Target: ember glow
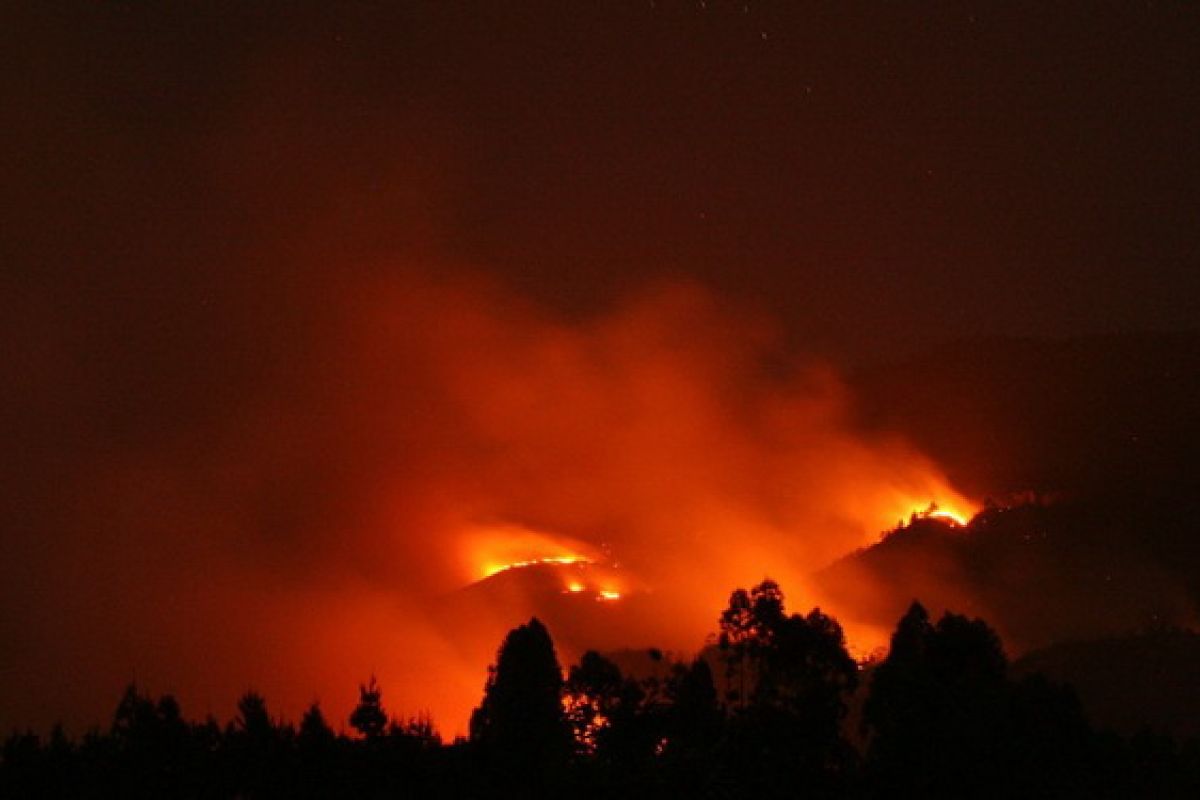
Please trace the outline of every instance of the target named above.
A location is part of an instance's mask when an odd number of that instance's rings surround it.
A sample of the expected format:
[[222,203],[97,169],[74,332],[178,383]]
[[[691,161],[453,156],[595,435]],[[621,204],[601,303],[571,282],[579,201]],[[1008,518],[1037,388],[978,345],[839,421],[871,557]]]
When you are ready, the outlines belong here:
[[964,527],[968,525],[971,519],[978,510],[978,506],[954,494],[951,498],[940,501],[932,501],[922,507],[920,506],[912,507],[909,516],[914,516],[918,518],[927,518],[943,520],[957,527]]
[[550,556],[503,564],[486,564],[483,569],[485,577],[490,577],[504,571],[545,564],[569,565],[574,564],[589,564],[594,562],[584,556]]
[[938,509],[927,513],[928,517],[947,520],[960,527],[968,525],[969,520],[967,517],[946,509]]
[[460,548],[465,558],[475,563],[467,569],[480,580],[508,571],[540,565],[555,565],[564,566],[597,564],[603,561],[603,554],[587,543],[517,525],[502,524],[475,526],[460,534]]
[[[1196,361],[1191,333],[1124,341],[1126,331],[1194,332],[1198,289],[1196,15],[1162,3],[1097,14],[990,9],[921,16],[902,4],[864,4],[841,19],[803,3],[561,3],[513,14],[507,4],[402,2],[294,5],[278,16],[244,3],[24,3],[0,5],[15,69],[6,69],[5,235],[0,236],[0,729],[109,726],[115,701],[132,677],[153,693],[174,693],[188,717],[229,719],[248,687],[266,696],[273,716],[295,722],[315,698],[330,720],[345,721],[359,684],[374,673],[395,716],[429,712],[447,739],[463,732],[502,637],[534,614],[547,621],[564,665],[591,647],[660,648],[689,656],[702,647],[732,589],[771,577],[785,587],[793,611],[819,606],[842,623],[857,656],[886,643],[893,598],[876,571],[847,572],[836,594],[816,577],[911,520],[947,551],[972,544],[969,523],[985,494],[1125,489],[1128,482],[1192,481]],[[1127,560],[1101,519],[1086,563],[1030,533],[1030,558],[1060,558],[1040,573],[1015,557],[989,573],[1056,586],[1080,631],[1121,597],[1128,618],[1164,619],[1126,585],[1150,586],[1170,609],[1195,595],[1194,568],[1172,585],[1158,571],[1195,548],[1188,515],[1129,529],[1150,543],[1133,579],[1104,579]],[[1004,605],[921,550],[913,585],[983,616]]]
[[[810,588],[809,573],[853,550],[871,544],[914,510],[936,506],[957,513],[973,507],[924,456],[897,436],[857,431],[847,389],[830,366],[805,360],[769,376],[759,366],[779,353],[772,322],[757,311],[726,306],[695,285],[675,285],[632,296],[606,315],[570,324],[546,318],[506,293],[416,279],[392,291],[375,288],[344,316],[358,345],[372,354],[369,365],[418,362],[427,385],[417,393],[440,401],[428,412],[437,437],[428,453],[409,453],[418,465],[384,474],[380,490],[392,505],[375,571],[392,561],[414,567],[402,585],[432,585],[438,594],[485,583],[508,587],[462,613],[475,621],[454,638],[465,664],[485,665],[507,629],[532,614],[549,615],[544,603],[595,600],[565,608],[554,634],[562,655],[568,661],[601,639],[634,647],[659,646],[687,653],[701,646],[731,588],[771,576],[789,587],[796,606],[823,602]],[[450,731],[457,731],[479,689],[471,684],[457,702],[432,709]],[[346,409],[360,418],[393,421],[383,397],[378,412]],[[878,643],[874,632],[847,627],[865,652]],[[430,434],[401,425],[392,435],[420,440]],[[649,593],[654,603],[632,613],[636,601]],[[421,652],[405,651],[395,657],[411,660]],[[391,319],[403,322],[392,339]]]
[[[115,694],[133,669],[201,707],[238,694],[250,680],[293,717],[318,693],[336,715],[345,710],[361,677],[375,671],[397,711],[430,710],[448,736],[463,732],[485,669],[506,631],[532,614],[559,617],[553,633],[564,661],[597,644],[693,651],[702,646],[730,589],[771,576],[788,587],[795,607],[822,603],[807,578],[814,570],[876,539],[912,509],[929,505],[963,515],[971,507],[930,460],[897,435],[858,429],[847,387],[827,363],[788,358],[769,314],[725,303],[695,284],[668,285],[630,295],[605,313],[574,322],[549,317],[517,296],[462,276],[431,278],[414,269],[396,269],[401,278],[346,290],[305,323],[317,329],[289,391],[181,439],[166,440],[93,472],[71,508],[88,526],[112,525],[107,534],[142,553],[160,552],[164,523],[199,533],[172,548],[162,585],[138,584],[146,596],[180,597],[195,573],[245,577],[196,585],[187,636],[150,650],[133,637],[101,675]],[[295,655],[281,675],[273,658],[249,646],[265,628]],[[140,630],[148,637],[163,627],[164,605],[146,601]],[[223,653],[219,692],[201,665],[210,650]],[[856,629],[847,613],[847,629],[862,651],[877,643],[875,631]],[[277,592],[279,608],[252,602],[246,586]],[[88,575],[90,566],[67,561],[55,575]],[[114,551],[110,573],[133,568]],[[117,652],[96,641],[93,653]]]

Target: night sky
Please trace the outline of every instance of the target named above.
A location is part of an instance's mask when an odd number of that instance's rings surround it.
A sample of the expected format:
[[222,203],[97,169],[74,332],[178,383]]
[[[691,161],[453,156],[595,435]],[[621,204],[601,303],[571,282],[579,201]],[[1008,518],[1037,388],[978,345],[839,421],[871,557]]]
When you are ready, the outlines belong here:
[[7,10],[6,272],[20,306],[81,304],[107,333],[117,306],[223,304],[235,293],[228,272],[286,280],[284,268],[233,263],[259,247],[324,248],[346,259],[418,249],[477,266],[564,314],[586,312],[632,286],[664,276],[686,276],[775,307],[801,342],[860,353],[980,334],[1056,335],[1115,330],[1192,328],[1196,317],[1198,141],[1197,13],[1185,3],[870,4],[610,2],[562,4],[350,3],[302,14],[263,4],[95,4]]
[[[441,496],[523,525],[555,524],[582,539],[600,518],[610,539],[651,528],[613,514],[532,513],[523,493],[494,489],[493,471],[559,475],[588,445],[555,457],[530,456],[515,437],[468,434],[442,401],[472,382],[509,401],[507,376],[530,368],[552,387],[559,369],[583,389],[558,405],[609,394],[608,370],[634,378],[662,364],[637,350],[671,353],[685,400],[697,386],[736,381],[742,355],[763,367],[751,395],[805,393],[788,365],[816,357],[838,369],[905,358],[948,342],[998,336],[1052,338],[1145,331],[1194,331],[1200,314],[1200,7],[1187,3],[998,3],[615,2],[407,3],[8,3],[0,13],[2,129],[0,155],[0,444],[0,575],[0,727],[97,717],[133,671],[224,713],[241,682],[268,670],[267,649],[201,680],[177,665],[204,650],[251,652],[286,591],[324,591],[315,575],[339,535],[359,543],[333,562],[369,586],[445,587],[410,548],[398,567],[380,566],[386,519],[441,520]],[[291,699],[373,668],[358,651],[344,669],[294,669],[276,691]],[[158,633],[255,607],[238,641]],[[845,440],[834,414],[798,441]],[[238,582],[265,569],[287,589]],[[212,608],[186,599],[208,590],[225,592]],[[473,425],[505,427],[508,419],[467,414]],[[445,363],[471,363],[467,374],[443,375]],[[713,418],[740,420],[730,400]],[[560,342],[562,358],[534,345]],[[538,442],[562,433],[529,430]]]

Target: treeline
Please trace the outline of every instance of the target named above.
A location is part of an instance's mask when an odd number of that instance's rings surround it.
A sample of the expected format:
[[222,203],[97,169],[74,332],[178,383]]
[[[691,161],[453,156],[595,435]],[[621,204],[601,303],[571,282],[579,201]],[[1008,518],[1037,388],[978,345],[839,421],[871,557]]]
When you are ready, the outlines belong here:
[[212,719],[189,723],[171,695],[153,699],[131,686],[120,700],[111,727],[71,742],[57,727],[45,741],[28,732],[7,739],[0,764],[0,797],[182,797],[189,798],[362,797],[900,797],[1200,797],[1200,752],[1194,742],[1185,745],[1146,734],[1127,739],[1092,730],[1071,690],[1038,677],[1012,680],[999,638],[983,621],[948,613],[936,622],[915,602],[896,627],[886,659],[859,665],[849,655],[839,623],[818,610],[788,614],[779,585],[767,580],[752,589],[733,592],[712,645],[691,663],[671,663],[654,651],[652,675],[630,675],[599,653],[588,652],[563,675],[548,629],[535,619],[509,632],[488,672],[482,703],[471,716],[469,738],[444,744],[428,718],[390,720],[374,679],[360,687],[360,701],[348,719],[353,735],[337,734],[314,703],[296,725],[272,718],[262,697],[250,692],[239,701],[237,717],[224,727]]

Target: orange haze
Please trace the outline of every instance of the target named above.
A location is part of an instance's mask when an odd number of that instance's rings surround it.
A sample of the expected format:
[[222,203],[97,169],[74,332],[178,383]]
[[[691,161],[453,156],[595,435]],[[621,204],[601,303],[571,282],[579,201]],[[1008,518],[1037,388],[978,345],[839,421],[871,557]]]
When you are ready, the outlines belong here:
[[[806,587],[805,576],[934,501],[947,511],[968,515],[974,504],[954,491],[934,464],[897,437],[857,429],[852,398],[831,367],[788,360],[775,323],[750,309],[724,307],[695,285],[666,285],[639,293],[598,316],[564,321],[466,273],[408,274],[400,279],[343,282],[302,300],[306,314],[256,390],[228,399],[228,413],[129,453],[96,457],[70,487],[60,523],[75,545],[47,550],[39,613],[60,615],[52,634],[25,633],[13,658],[15,679],[30,700],[7,698],[1,722],[45,724],[44,714],[64,715],[73,726],[106,719],[123,683],[135,677],[154,691],[176,691],[189,715],[230,716],[238,693],[253,685],[277,712],[292,719],[314,698],[343,720],[359,682],[378,674],[388,709],[404,715],[429,709],[445,733],[462,732],[503,632],[538,610],[533,599],[466,615],[449,612],[460,589],[519,562],[550,560],[567,570],[594,563],[600,579],[564,574],[557,596],[588,602],[595,614],[641,597],[649,610],[621,625],[629,645],[696,650],[732,589],[770,575],[782,583],[796,609],[820,602]],[[589,644],[586,630],[560,640],[560,655],[570,659]],[[851,630],[860,650],[879,643],[879,632]],[[72,658],[71,670],[89,679],[73,687],[61,672]]]

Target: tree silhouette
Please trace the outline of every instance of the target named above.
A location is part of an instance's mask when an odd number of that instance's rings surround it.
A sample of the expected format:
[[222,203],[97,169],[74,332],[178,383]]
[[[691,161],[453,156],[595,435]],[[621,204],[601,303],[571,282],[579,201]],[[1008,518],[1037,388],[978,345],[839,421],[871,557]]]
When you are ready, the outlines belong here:
[[707,661],[698,657],[689,665],[681,668],[671,681],[670,694],[672,700],[668,730],[669,745],[690,746],[715,740],[723,718],[711,669]]
[[727,676],[738,684],[729,694],[734,706],[728,756],[735,771],[757,792],[772,794],[784,792],[799,779],[815,794],[836,794],[844,789],[856,757],[840,733],[840,724],[846,713],[846,697],[857,686],[857,666],[846,650],[842,629],[836,621],[814,608],[808,615],[786,613],[783,592],[777,583],[768,579],[748,591],[738,589],[731,595],[729,607],[721,614],[718,644],[728,666]]
[[914,602],[893,633],[890,655],[876,668],[863,714],[870,733],[869,762],[876,785],[928,796],[977,796],[1001,786],[1006,776],[1002,755],[1011,726],[1009,686],[1006,679],[1007,662],[995,632],[981,620],[946,613],[936,625],[930,623],[926,610]]
[[187,767],[190,732],[176,700],[168,694],[156,702],[151,696],[142,694],[134,684],[129,684],[115,710],[111,730],[111,742],[115,749],[114,792],[136,792],[135,787],[143,787],[153,792],[171,794],[181,791],[182,774]]
[[[350,717],[358,738],[334,734],[316,702],[304,712],[298,727],[272,717],[262,696],[250,691],[238,700],[236,717],[224,728],[213,718],[189,724],[172,695],[153,698],[130,685],[119,699],[111,726],[73,741],[59,725],[44,739],[31,732],[12,734],[0,749],[0,797],[481,797],[485,796],[676,797],[1196,797],[1200,791],[1200,747],[1147,732],[1128,739],[1092,731],[1072,690],[1035,674],[1012,682],[999,638],[985,622],[950,613],[933,623],[924,607],[914,602],[896,626],[887,658],[864,668],[871,676],[862,709],[866,758],[857,758],[839,731],[858,676],[836,621],[818,610],[788,614],[779,585],[766,581],[748,590],[736,590],[721,620],[719,646],[686,665],[651,649],[648,676],[638,680],[595,651],[586,652],[564,682],[549,634],[536,618],[508,633],[489,672],[482,703],[471,718],[471,740],[443,744],[428,716],[389,721],[376,679],[359,686],[359,702]],[[722,703],[710,664],[716,657],[736,661],[747,688]],[[582,747],[572,749],[572,727]]]
[[238,713],[235,723],[238,728],[250,741],[259,742],[268,741],[274,737],[275,730],[265,703],[265,699],[257,692],[249,691],[240,698],[237,705]]
[[338,763],[339,750],[337,736],[328,724],[324,714],[318,703],[314,701],[303,713],[295,739],[294,768],[293,773],[301,795],[307,797],[324,797],[348,792],[347,779],[339,774]]
[[760,676],[755,691],[756,702],[777,705],[792,713],[805,715],[821,724],[835,728],[845,713],[844,697],[857,686],[857,665],[846,650],[843,631],[835,619],[814,608],[808,615],[793,614],[775,621],[771,640],[761,654]]
[[527,778],[536,774],[547,775],[565,762],[571,750],[571,731],[566,719],[562,701],[563,681],[561,669],[548,631],[538,619],[532,618],[529,622],[509,632],[498,652],[496,664],[490,668],[482,703],[473,713],[470,722],[471,741],[481,748],[492,766],[503,764],[502,771],[510,777]]
[[579,664],[571,667],[564,687],[566,695],[567,715],[577,745],[583,752],[594,753],[603,732],[611,723],[621,699],[624,680],[618,667],[595,651],[588,650],[582,657]]
[[334,731],[328,724],[318,702],[313,702],[302,716],[297,738],[298,745],[304,750],[318,750],[329,746],[335,739]]
[[783,616],[783,594],[778,584],[768,578],[748,591],[739,587],[731,593],[728,607],[722,612],[719,621],[718,647],[725,654],[728,691],[727,699],[744,708],[749,702],[749,687],[755,681],[759,658],[772,639]]
[[736,699],[743,709],[748,703],[781,707],[790,712],[811,711],[818,705],[835,727],[845,712],[843,695],[857,686],[857,667],[846,649],[843,631],[837,621],[814,608],[808,615],[786,614],[782,589],[768,578],[748,591],[738,589],[731,595],[729,607],[721,614],[718,644],[735,670],[740,686],[735,692]]
[[131,746],[141,746],[153,742],[157,737],[159,726],[158,710],[152,698],[141,694],[134,683],[127,686],[115,711],[112,727],[113,737]]
[[357,705],[350,714],[349,721],[353,728],[370,741],[376,740],[383,735],[387,726],[388,718],[382,704],[382,689],[378,686],[375,676],[371,675],[368,684],[359,686],[360,699]]
[[[571,671],[566,687],[568,716],[575,727],[577,745],[583,753],[592,754],[625,784],[645,779],[652,770],[652,761],[660,754],[666,732],[666,715],[674,678],[670,677],[665,681],[654,674],[640,681],[622,675],[616,665],[594,652],[588,652]],[[665,662],[663,653],[655,648],[646,652],[655,665]],[[614,785],[611,791],[619,791]]]
[[233,780],[254,795],[267,794],[278,781],[283,770],[285,750],[289,742],[281,735],[281,731],[272,720],[263,696],[254,691],[248,691],[238,700],[236,717],[224,736],[224,750],[229,759]]
[[668,682],[669,705],[664,709],[662,731],[658,753],[667,784],[673,786],[678,796],[713,796],[729,791],[720,785],[726,768],[720,750],[725,732],[726,718],[721,705],[710,664],[701,656],[688,664],[679,664]]

